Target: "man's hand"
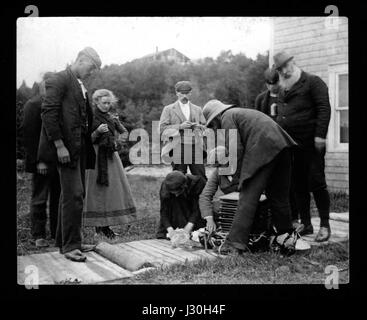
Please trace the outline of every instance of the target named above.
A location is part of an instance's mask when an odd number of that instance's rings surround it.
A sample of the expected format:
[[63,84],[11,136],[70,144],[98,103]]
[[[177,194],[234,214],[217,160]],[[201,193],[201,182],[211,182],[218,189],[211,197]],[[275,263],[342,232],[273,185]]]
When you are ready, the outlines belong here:
[[46,175],[47,173],[47,165],[45,163],[41,162],[40,161],[37,165],[37,172],[42,175]]
[[172,232],[175,230],[171,227],[168,227],[167,230],[167,237],[170,238],[171,238]]
[[62,163],[62,164],[69,163],[70,161],[70,155],[68,150],[65,146],[61,146],[57,148],[57,151],[58,161]]
[[190,222],[188,222],[184,228],[185,231],[189,233],[191,233],[191,232],[193,228],[194,224]]
[[65,147],[62,139],[60,139],[54,141],[54,144],[57,149],[57,153],[58,159],[59,162],[64,164],[70,162],[70,156],[69,152],[66,147]]
[[209,216],[207,217],[206,218],[206,228],[210,233],[216,230],[216,225],[214,221],[213,217]]
[[314,139],[315,147],[317,150],[317,151],[321,152],[325,149],[326,145],[326,139],[321,138],[319,137],[315,137]]
[[192,124],[190,121],[186,121],[182,123],[181,123],[179,127],[181,131],[182,130],[191,128]]

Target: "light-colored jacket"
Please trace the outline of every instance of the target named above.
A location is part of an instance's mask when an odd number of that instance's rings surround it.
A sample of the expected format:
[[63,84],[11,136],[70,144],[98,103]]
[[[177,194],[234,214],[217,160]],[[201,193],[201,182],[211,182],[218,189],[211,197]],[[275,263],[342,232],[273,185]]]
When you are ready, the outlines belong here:
[[179,130],[179,126],[184,122],[188,120],[188,121],[195,122],[200,124],[205,125],[206,121],[202,111],[202,108],[190,102],[188,102],[190,106],[190,119],[186,119],[181,109],[178,101],[177,101],[169,105],[165,106],[161,114],[159,126],[160,134],[162,134],[164,130],[169,129],[174,129]]
[[[202,125],[205,125],[206,121],[202,111],[202,108],[188,101],[190,108],[190,119],[186,119],[177,100],[177,101],[169,105],[165,106],[160,117],[159,130],[160,135],[162,135],[161,139],[165,144],[162,149],[162,159],[168,154],[166,154],[170,149],[168,144],[171,137],[177,137],[183,134],[183,130],[178,129],[183,122],[188,121]],[[202,139],[198,138],[194,130],[195,137],[189,139],[173,140],[176,141],[181,141],[181,143],[195,143],[196,148],[205,149],[205,147]]]

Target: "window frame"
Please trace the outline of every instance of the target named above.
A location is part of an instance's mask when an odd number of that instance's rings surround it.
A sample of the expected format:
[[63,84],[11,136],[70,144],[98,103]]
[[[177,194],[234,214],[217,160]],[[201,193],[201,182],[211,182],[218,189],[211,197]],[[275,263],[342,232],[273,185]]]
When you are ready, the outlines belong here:
[[[328,133],[328,151],[335,152],[349,152],[349,143],[340,143],[340,111],[348,110],[348,117],[349,115],[349,98],[348,101],[348,107],[339,107],[339,96],[338,92],[339,86],[339,76],[344,74],[348,74],[348,85],[349,83],[349,79],[348,62],[340,63],[339,64],[329,65],[329,93],[331,108],[331,115]],[[348,97],[349,95],[349,84],[348,86]]]

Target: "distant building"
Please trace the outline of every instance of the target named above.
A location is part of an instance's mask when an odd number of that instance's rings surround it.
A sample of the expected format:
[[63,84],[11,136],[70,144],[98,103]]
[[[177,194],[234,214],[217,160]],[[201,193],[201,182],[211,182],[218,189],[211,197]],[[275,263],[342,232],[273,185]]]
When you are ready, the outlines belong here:
[[273,65],[272,60],[274,53],[284,50],[293,55],[297,65],[307,72],[319,75],[328,86],[331,106],[331,117],[327,139],[326,167],[325,172],[329,189],[333,191],[340,191],[349,193],[349,162],[348,158],[349,140],[349,122],[348,118],[349,102],[349,94],[348,85],[349,81],[348,62],[348,20],[344,17],[331,18],[319,17],[274,17],[272,21],[272,38],[268,64]]
[[138,59],[134,60],[135,61],[139,60],[140,61],[145,61],[143,60],[150,61],[157,61],[168,62],[172,62],[180,64],[185,64],[189,62],[190,60],[189,58],[180,52],[173,48],[162,51],[158,51],[158,47],[156,51],[157,52],[142,57]]

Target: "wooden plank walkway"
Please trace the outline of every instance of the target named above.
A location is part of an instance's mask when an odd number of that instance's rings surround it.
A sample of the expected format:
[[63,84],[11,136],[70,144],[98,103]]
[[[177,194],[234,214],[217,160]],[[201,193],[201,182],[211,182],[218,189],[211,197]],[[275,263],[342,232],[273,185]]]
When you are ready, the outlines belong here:
[[75,262],[66,259],[63,255],[58,252],[46,252],[48,253],[35,254],[24,256],[18,256],[18,284],[23,285],[25,278],[29,272],[27,269],[28,266],[34,266],[38,267],[39,285],[63,283],[67,281],[72,282],[76,281],[82,284],[100,283],[111,280],[134,276],[131,272],[121,268],[115,264],[106,259],[94,252],[86,252],[87,259],[85,263]]
[[[116,280],[133,276],[144,270],[129,271],[123,268],[94,252],[90,252],[86,253],[87,261],[84,263],[73,262],[64,258],[59,252],[45,252],[47,253],[33,254],[26,256],[18,256],[18,284],[24,284],[26,267],[32,265],[37,267],[39,271],[39,284],[53,284],[78,281],[77,282],[81,284],[112,283]],[[187,250],[180,248],[172,248],[169,240],[157,239],[149,239],[116,244],[112,245],[119,248],[136,254],[155,267],[166,267],[175,264],[182,264],[189,262],[198,261],[202,259],[215,259],[219,256],[210,250],[206,251],[200,248],[191,250]],[[347,214],[332,214],[330,222],[332,233],[331,237],[328,242],[319,244],[313,241],[319,229],[319,218],[313,217],[312,221],[314,228],[314,234],[302,237],[313,245],[326,245],[329,243],[345,241],[349,239],[349,226]]]

